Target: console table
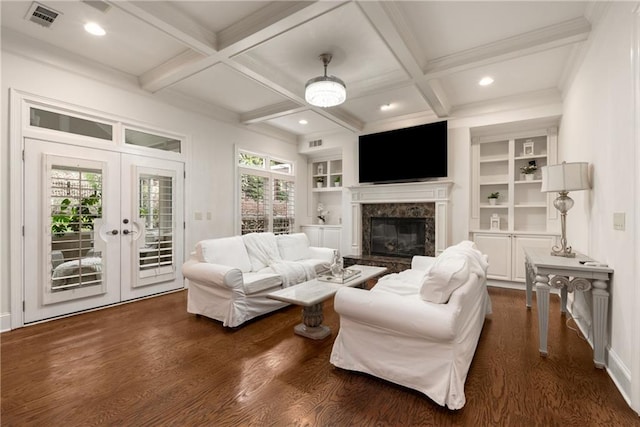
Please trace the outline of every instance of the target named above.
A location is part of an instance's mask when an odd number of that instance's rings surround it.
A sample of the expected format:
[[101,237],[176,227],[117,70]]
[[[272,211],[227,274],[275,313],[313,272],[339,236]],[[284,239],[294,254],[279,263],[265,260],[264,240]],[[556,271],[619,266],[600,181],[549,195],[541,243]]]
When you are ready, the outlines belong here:
[[566,313],[566,306],[567,292],[592,290],[593,303],[592,312],[592,320],[594,359],[594,365],[602,370],[605,366],[605,347],[607,342],[609,293],[607,289],[609,280],[613,270],[606,266],[596,265],[585,265],[584,262],[600,264],[585,255],[576,252],[576,258],[568,258],[550,255],[550,249],[534,248],[525,248],[526,286],[526,305],[530,310],[532,298],[532,286],[535,281],[538,313],[539,339],[539,350],[542,357],[547,356],[547,346],[549,299],[549,292],[552,287],[560,289],[562,313]]

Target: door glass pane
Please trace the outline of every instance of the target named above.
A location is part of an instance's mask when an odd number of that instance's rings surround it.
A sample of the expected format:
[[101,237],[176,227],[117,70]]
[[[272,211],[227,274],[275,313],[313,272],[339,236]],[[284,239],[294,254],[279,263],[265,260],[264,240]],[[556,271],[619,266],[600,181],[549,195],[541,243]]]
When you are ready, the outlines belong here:
[[266,196],[265,192],[268,187],[268,178],[255,175],[245,174],[241,174],[241,217],[242,221],[241,228],[241,234],[247,234],[253,232],[261,232],[268,231],[268,219],[266,207]]
[[294,190],[295,186],[293,181],[275,178],[273,181],[273,197],[272,201],[273,231],[276,234],[287,234],[294,232],[295,218],[295,205]]
[[181,141],[178,139],[171,138],[164,136],[128,129],[125,129],[125,143],[160,150],[181,153]]
[[102,139],[107,140],[112,140],[113,130],[112,125],[95,121],[84,119],[63,114],[34,108],[30,108],[30,125],[38,127]]
[[140,277],[146,277],[173,272],[174,247],[173,234],[174,221],[173,202],[173,178],[168,176],[141,174],[139,180],[139,215],[144,227],[144,243],[139,250],[139,271],[143,272]]
[[94,249],[94,226],[102,216],[102,174],[100,170],[76,168],[65,166],[52,166],[50,180],[51,274],[50,291],[54,293],[86,287],[102,285],[102,254]]

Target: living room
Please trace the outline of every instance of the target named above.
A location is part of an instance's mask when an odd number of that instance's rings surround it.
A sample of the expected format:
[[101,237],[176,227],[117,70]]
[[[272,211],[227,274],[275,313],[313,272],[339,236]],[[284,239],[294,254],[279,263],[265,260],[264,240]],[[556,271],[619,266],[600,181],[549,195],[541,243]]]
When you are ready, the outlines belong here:
[[[21,175],[21,127],[25,118],[17,114],[25,100],[34,105],[53,105],[61,111],[79,111],[90,117],[107,117],[115,123],[123,120],[143,128],[185,137],[184,243],[182,248],[185,259],[201,239],[238,235],[235,182],[237,149],[242,149],[293,161],[296,169],[296,225],[316,224],[318,192],[312,192],[310,165],[314,159],[339,155],[342,162],[342,195],[338,202],[328,195],[329,225],[341,225],[340,252],[350,254],[354,222],[350,191],[358,188],[357,147],[358,135],[446,120],[448,127],[448,178],[452,183],[449,204],[448,245],[470,238],[472,209],[471,142],[474,129],[517,122],[557,121],[557,161],[589,162],[591,170],[591,190],[570,193],[576,204],[568,214],[567,235],[572,248],[608,265],[615,271],[610,290],[606,370],[633,410],[640,411],[640,315],[635,308],[640,305],[638,258],[640,251],[638,189],[640,185],[638,138],[640,134],[638,60],[640,26],[636,2],[598,2],[582,5],[590,29],[576,28],[555,44],[572,47],[566,52],[573,68],[544,63],[540,68],[557,67],[563,74],[544,89],[515,94],[503,93],[486,102],[462,97],[468,87],[432,86],[422,92],[436,94],[422,98],[423,111],[412,111],[389,120],[377,110],[371,120],[355,121],[343,114],[313,110],[322,123],[315,131],[293,132],[271,124],[284,122],[291,130],[307,107],[290,99],[303,100],[304,81],[322,73],[322,64],[316,57],[329,47],[318,40],[304,52],[306,74],[298,79],[303,83],[286,84],[286,75],[273,70],[260,77],[252,68],[256,57],[265,61],[263,51],[232,64],[251,78],[257,92],[268,82],[278,82],[281,93],[290,94],[289,104],[274,96],[278,109],[264,109],[257,118],[259,106],[247,108],[256,115],[244,115],[168,89],[194,70],[192,62],[210,56],[211,65],[222,59],[186,30],[180,33],[202,52],[185,54],[176,47],[165,55],[166,68],[143,69],[147,57],[140,52],[128,52],[129,72],[118,71],[122,58],[112,51],[113,65],[108,66],[91,56],[91,45],[85,44],[85,57],[55,45],[58,28],[33,30],[52,37],[51,44],[16,30],[15,26],[35,25],[22,19],[9,23],[7,2],[2,4],[2,107],[3,149],[0,166],[2,181],[0,220],[5,237],[0,244],[0,312],[3,332],[25,326],[22,317],[22,271],[29,267],[29,256],[23,256],[21,229],[25,212],[23,201],[29,193],[25,186],[13,187]],[[364,21],[378,23],[377,32],[391,21],[373,2],[301,5],[296,2],[297,10],[285,16],[298,23],[332,17],[346,10]],[[388,77],[387,89],[403,90],[392,70],[382,68],[386,73],[355,83],[348,80],[350,69],[367,68],[341,57],[338,45],[334,57],[327,70],[347,82],[347,102],[380,106],[384,96],[366,97],[368,85]],[[466,58],[472,65],[448,65],[460,75],[517,56],[508,50],[492,51],[493,57]],[[143,8],[122,1],[124,10],[154,28],[179,24]],[[258,34],[264,43],[294,24],[283,18],[272,25],[252,23],[270,34]],[[192,93],[216,87],[215,80],[195,81],[188,88]],[[491,6],[507,8],[500,17],[507,23],[516,18],[510,1]],[[405,71],[410,61],[402,57],[403,80],[419,85],[423,81]],[[540,39],[531,47],[521,46],[519,55],[534,54],[544,44]],[[625,213],[624,231],[613,229],[613,218],[616,213]],[[220,33],[222,46],[231,42],[233,34]],[[168,67],[178,62],[183,66],[176,75]],[[391,33],[383,33],[386,41],[381,43],[392,43]],[[310,147],[310,141],[322,140],[322,146]],[[18,14],[23,15],[30,5],[25,3]],[[410,56],[408,41],[401,51]],[[243,81],[228,84],[238,90]],[[577,313],[585,301],[575,301]],[[393,59],[389,52],[379,62]],[[368,27],[361,31],[368,36],[373,29]],[[436,70],[431,77],[445,77]],[[477,93],[470,83],[468,93]]]

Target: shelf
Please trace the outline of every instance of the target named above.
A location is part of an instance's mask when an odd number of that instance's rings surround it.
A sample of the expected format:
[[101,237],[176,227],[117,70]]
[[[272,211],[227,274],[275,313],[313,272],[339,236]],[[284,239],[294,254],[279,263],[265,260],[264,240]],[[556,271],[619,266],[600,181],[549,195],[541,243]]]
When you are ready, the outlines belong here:
[[480,205],[481,210],[483,208],[502,209],[508,209],[508,205],[507,204],[503,204],[491,205],[487,203],[488,204],[480,204]]
[[508,181],[506,180],[499,180],[494,181],[482,181],[481,180],[480,185],[487,185],[485,186],[494,185],[508,185]]
[[541,184],[543,180],[539,179],[535,179],[533,180],[518,180],[514,181],[514,184],[518,185],[523,184]]
[[484,158],[480,159],[479,163],[489,163],[504,162],[508,162],[509,160],[510,159],[506,156],[502,156],[500,157]]
[[546,153],[544,154],[524,155],[514,157],[514,160],[526,160],[541,159],[545,159],[547,158],[547,154]]
[[542,208],[544,209],[548,206],[545,204],[540,203],[542,204],[518,204],[513,206],[516,208]]

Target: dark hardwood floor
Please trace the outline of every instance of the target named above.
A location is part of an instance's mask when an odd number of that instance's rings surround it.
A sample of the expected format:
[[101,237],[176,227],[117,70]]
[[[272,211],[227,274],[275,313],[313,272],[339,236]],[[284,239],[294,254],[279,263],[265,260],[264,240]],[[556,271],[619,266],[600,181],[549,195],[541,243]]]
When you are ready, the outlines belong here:
[[292,327],[300,321],[300,307],[290,306],[231,331],[217,322],[186,313],[186,291],[179,292],[15,330],[1,334],[1,425],[10,426],[394,426],[640,426],[640,418],[631,410],[605,371],[593,368],[591,347],[566,325],[559,313],[559,300],[551,297],[548,359],[538,356],[536,309],[526,310],[522,291],[490,288],[494,314],[487,318],[465,387],[467,406],[455,412],[441,407],[419,393],[369,376],[334,368],[328,361],[339,320],[329,300],[325,306],[325,322],[333,328],[332,336],[320,342],[293,335]]

